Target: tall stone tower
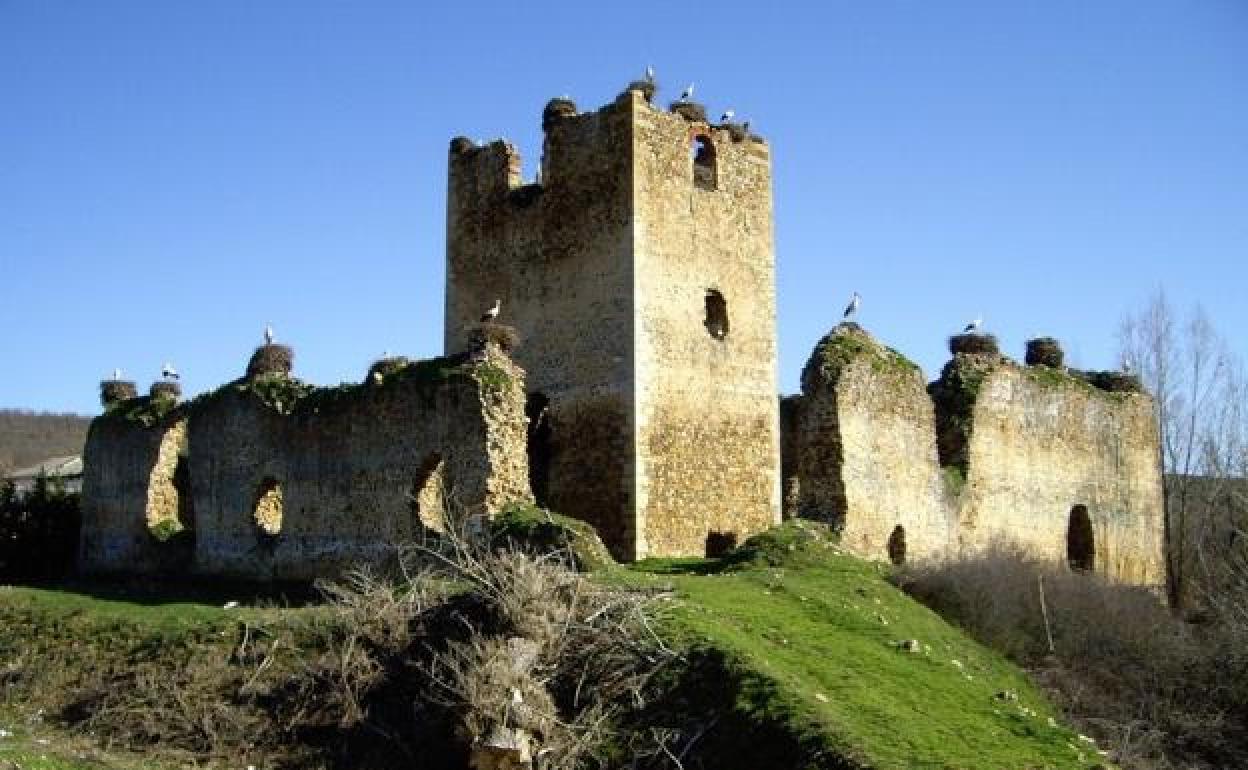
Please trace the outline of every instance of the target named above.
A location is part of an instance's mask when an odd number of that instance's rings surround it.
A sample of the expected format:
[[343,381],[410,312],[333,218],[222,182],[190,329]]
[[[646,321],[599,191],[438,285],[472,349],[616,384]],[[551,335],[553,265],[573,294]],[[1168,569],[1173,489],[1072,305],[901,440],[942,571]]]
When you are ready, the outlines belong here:
[[679,105],[672,113],[652,105],[644,88],[629,88],[611,105],[583,114],[566,98],[550,101],[543,116],[544,142],[539,183],[522,184],[517,150],[502,140],[478,147],[465,138],[451,141],[447,217],[446,351],[464,350],[478,317],[499,298],[503,304],[499,322],[515,326],[523,340],[514,357],[527,372],[531,479],[538,502],[595,525],[618,558],[705,554],[779,522],[780,503],[773,227],[769,147],[740,127],[709,124],[696,105]]

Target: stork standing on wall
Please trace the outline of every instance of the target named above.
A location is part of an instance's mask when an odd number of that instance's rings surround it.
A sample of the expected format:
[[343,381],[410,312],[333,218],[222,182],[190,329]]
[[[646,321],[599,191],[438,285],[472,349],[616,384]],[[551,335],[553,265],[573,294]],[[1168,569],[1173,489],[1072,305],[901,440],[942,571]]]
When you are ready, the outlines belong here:
[[166,380],[176,380],[180,379],[180,376],[171,363],[167,362],[163,365],[161,372],[162,377]]
[[861,303],[861,296],[855,291],[853,293],[851,298],[843,313],[843,320],[848,320],[855,315],[859,308]]
[[647,65],[645,72],[645,80],[652,85],[655,84],[655,80],[656,74],[653,66]]
[[690,101],[694,93],[695,83],[690,83],[683,91],[680,97],[680,102],[686,102]]
[[119,368],[114,368],[112,379],[115,381],[120,381],[122,374],[122,370]]
[[727,109],[722,113],[721,118],[721,123],[727,123],[731,121],[735,116],[735,111],[732,109]]
[[266,345],[273,345],[275,337],[271,324],[266,324],[263,335],[264,339]]
[[496,299],[494,303],[481,317],[479,322],[484,323],[493,322],[499,314],[501,307],[501,299]]
[[963,330],[963,334],[977,333],[982,325],[982,315],[979,315],[965,326]]

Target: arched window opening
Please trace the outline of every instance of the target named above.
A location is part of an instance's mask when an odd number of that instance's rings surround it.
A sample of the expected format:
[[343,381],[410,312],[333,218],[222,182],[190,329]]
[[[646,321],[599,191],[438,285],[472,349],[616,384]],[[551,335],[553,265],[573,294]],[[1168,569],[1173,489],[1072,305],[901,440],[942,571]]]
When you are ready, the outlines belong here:
[[266,477],[259,485],[253,509],[253,518],[258,531],[263,537],[275,537],[281,533],[284,503],[281,485],[277,480],[271,477]]
[[446,494],[443,459],[439,453],[433,452],[417,468],[410,497],[413,520],[413,533],[420,533],[426,529],[444,533],[447,528],[447,517]]
[[525,412],[528,419],[527,438],[527,450],[529,466],[529,478],[531,490],[537,505],[543,507],[549,507],[549,496],[551,461],[553,450],[553,439],[548,397],[541,393],[534,393],[529,396],[526,402]]
[[887,551],[890,561],[895,565],[901,565],[905,563],[906,559],[906,539],[904,527],[898,525],[893,530],[887,542]]
[[1067,560],[1072,569],[1080,571],[1092,571],[1095,566],[1095,548],[1093,528],[1085,505],[1076,505],[1071,509],[1067,535]]
[[707,289],[705,296],[705,316],[704,325],[711,336],[716,339],[723,340],[729,332],[729,321],[725,297],[718,291],[713,289]]
[[709,191],[717,190],[717,160],[715,147],[709,136],[698,135],[693,138],[691,149],[694,187]]
[[709,531],[706,538],[705,545],[705,555],[709,558],[715,558],[720,557],[726,554],[737,546],[738,535],[734,532]]

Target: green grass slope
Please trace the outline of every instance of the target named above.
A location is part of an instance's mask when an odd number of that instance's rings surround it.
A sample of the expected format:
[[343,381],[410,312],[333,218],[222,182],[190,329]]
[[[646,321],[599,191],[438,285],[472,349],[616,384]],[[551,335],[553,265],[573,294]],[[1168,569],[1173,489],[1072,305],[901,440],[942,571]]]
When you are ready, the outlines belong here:
[[[815,537],[798,543],[790,526],[748,544],[735,563],[704,560],[642,562],[615,579],[651,587],[668,586],[676,593],[667,627],[689,648],[716,650],[739,680],[734,707],[750,721],[779,721],[801,747],[787,750],[794,767],[948,768],[1066,768],[1107,766],[1093,746],[1053,719],[1056,713],[1018,668],[975,642],[886,581],[887,568],[843,554],[833,543]],[[745,735],[725,753],[731,766],[745,766],[749,753],[767,754]],[[707,698],[722,698],[721,688],[710,687]],[[906,640],[917,640],[917,652],[907,651]]]

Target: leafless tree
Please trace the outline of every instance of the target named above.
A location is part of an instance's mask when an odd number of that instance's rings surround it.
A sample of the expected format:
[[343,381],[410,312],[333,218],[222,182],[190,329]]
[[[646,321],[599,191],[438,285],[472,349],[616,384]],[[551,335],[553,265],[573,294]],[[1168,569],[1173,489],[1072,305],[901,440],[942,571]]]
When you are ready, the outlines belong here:
[[1223,504],[1236,498],[1248,467],[1248,389],[1242,367],[1198,304],[1183,318],[1160,289],[1140,312],[1126,315],[1120,327],[1120,348],[1123,368],[1139,376],[1153,396],[1160,438],[1159,459],[1163,472],[1165,558],[1167,565],[1167,593],[1172,606],[1180,609],[1192,594],[1193,571],[1203,562],[1207,568],[1210,547],[1225,544],[1244,523],[1238,520],[1237,506]]

